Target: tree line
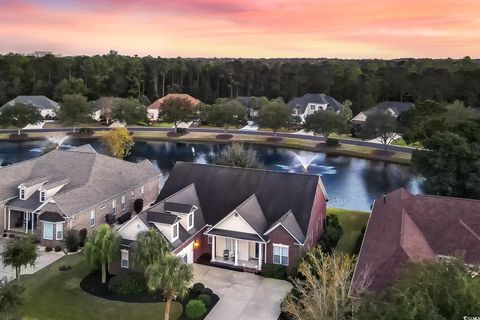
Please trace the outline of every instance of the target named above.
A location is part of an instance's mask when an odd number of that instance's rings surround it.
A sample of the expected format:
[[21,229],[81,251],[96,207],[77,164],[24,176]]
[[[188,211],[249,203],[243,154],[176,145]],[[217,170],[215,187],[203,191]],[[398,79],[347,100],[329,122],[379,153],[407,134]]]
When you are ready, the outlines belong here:
[[480,63],[467,57],[460,59],[418,59],[372,60],[308,59],[239,59],[173,58],[124,56],[112,51],[104,55],[64,57],[49,55],[42,57],[32,57],[13,54],[0,55],[0,103],[2,104],[19,95],[43,95],[60,101],[64,94],[77,93],[88,96],[88,100],[95,100],[103,96],[132,97],[145,101],[151,101],[168,93],[178,92],[187,93],[211,105],[216,99],[240,96],[264,96],[270,99],[281,97],[286,101],[309,92],[328,94],[340,101],[352,100],[352,110],[356,113],[384,100],[413,101],[431,99],[442,102],[464,101],[467,106],[478,107],[480,103]]

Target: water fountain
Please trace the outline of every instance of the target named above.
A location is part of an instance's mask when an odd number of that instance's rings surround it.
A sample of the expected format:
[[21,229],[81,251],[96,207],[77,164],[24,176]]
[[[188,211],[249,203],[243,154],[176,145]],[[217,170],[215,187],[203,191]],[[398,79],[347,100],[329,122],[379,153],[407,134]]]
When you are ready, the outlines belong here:
[[308,157],[302,157],[298,154],[297,153],[293,153],[295,157],[300,163],[303,169],[304,173],[306,173],[308,172],[308,168],[312,162],[317,156],[318,155],[311,155]]
[[287,165],[277,165],[277,169],[278,168],[284,171],[295,173],[314,174],[319,176],[336,174],[336,169],[332,166],[327,166],[319,164],[313,163],[321,156],[317,154],[298,152],[289,151],[293,154],[294,163]]

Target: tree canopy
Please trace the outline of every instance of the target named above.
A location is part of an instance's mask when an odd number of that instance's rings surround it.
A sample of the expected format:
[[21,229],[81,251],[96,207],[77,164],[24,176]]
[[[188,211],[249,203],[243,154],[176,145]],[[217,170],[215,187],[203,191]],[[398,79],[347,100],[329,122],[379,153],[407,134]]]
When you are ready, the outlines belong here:
[[234,143],[221,151],[219,155],[215,161],[216,164],[227,166],[247,168],[261,168],[262,166],[258,159],[256,151],[251,147],[245,148],[243,144],[238,143]]
[[11,106],[7,106],[3,107],[0,111],[0,125],[5,126],[15,126],[18,130],[18,134],[20,134],[22,128],[29,124],[36,124],[42,121],[43,118],[39,110],[35,106],[17,103],[17,104]]
[[214,105],[209,107],[205,110],[206,114],[206,119],[208,123],[218,126],[224,127],[225,134],[227,131],[229,126],[242,126],[246,124],[246,114],[245,109],[242,104],[235,100],[218,99]]
[[60,105],[60,108],[58,114],[60,121],[66,124],[74,124],[80,122],[87,122],[91,121],[92,108],[91,104],[87,102],[87,97],[77,94],[72,94],[63,96],[63,101]]
[[379,138],[381,142],[385,145],[390,144],[401,130],[398,122],[396,117],[387,112],[378,111],[374,113],[369,114],[361,130],[360,134],[362,138],[367,139]]
[[104,144],[107,148],[108,152],[114,157],[119,158],[117,159],[122,159],[129,155],[131,150],[135,143],[133,138],[130,134],[126,128],[116,128],[106,133],[101,139]]
[[327,139],[331,133],[342,131],[343,129],[344,123],[342,119],[335,112],[331,110],[327,110],[323,111],[317,111],[307,116],[303,125],[303,129],[308,132],[313,132],[314,135],[321,134]]
[[291,115],[291,111],[289,107],[282,101],[276,99],[272,100],[264,106],[262,108],[259,112],[258,118],[256,120],[257,125],[262,128],[268,128],[272,130],[276,137],[278,130],[289,127],[290,123]]
[[162,104],[159,110],[159,119],[165,122],[170,122],[174,123],[175,131],[177,128],[179,123],[184,122],[188,122],[194,119],[196,112],[195,108],[189,100],[185,98],[176,98],[167,98]]
[[35,262],[38,256],[36,249],[36,244],[34,243],[34,239],[28,236],[23,237],[17,237],[12,239],[8,241],[1,254],[2,262],[4,265],[9,266],[15,269],[16,278],[19,283],[20,281],[20,273],[22,267],[33,266],[35,265]]
[[117,121],[124,122],[128,125],[136,124],[140,122],[146,122],[148,118],[147,117],[147,109],[137,100],[139,99],[130,98],[128,99],[122,99],[113,107],[112,118]]

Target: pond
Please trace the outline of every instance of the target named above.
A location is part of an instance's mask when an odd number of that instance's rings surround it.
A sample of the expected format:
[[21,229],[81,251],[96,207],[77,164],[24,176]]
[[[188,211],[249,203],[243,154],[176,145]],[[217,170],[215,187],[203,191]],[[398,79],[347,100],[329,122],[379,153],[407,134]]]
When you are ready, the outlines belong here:
[[[308,165],[307,172],[321,176],[330,199],[328,206],[342,208],[368,211],[374,199],[384,194],[402,186],[415,193],[420,193],[422,179],[414,174],[409,166],[342,156],[327,155],[323,153],[318,153],[284,148],[256,145],[250,146],[256,151],[260,161],[266,169],[289,172],[304,173],[304,167]],[[159,141],[151,141],[147,142],[137,142],[132,152],[125,160],[136,161],[149,158],[160,170],[164,178],[167,178],[176,161],[182,161],[198,163],[213,163],[216,157],[226,145],[214,143],[179,143]],[[25,142],[0,142],[0,164],[7,164],[27,160],[41,155],[42,148],[49,142],[45,141],[27,141]],[[69,139],[61,146],[65,148],[90,143],[99,153],[104,153],[106,149],[96,140],[84,140]]]

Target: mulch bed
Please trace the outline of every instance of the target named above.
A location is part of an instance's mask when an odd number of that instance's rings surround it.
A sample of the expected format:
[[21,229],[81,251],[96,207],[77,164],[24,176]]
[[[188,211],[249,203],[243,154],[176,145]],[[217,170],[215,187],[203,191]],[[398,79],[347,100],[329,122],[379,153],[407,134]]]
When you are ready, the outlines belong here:
[[188,133],[182,133],[172,132],[168,132],[167,135],[167,137],[173,137],[173,138],[177,137],[181,137],[187,134]]
[[394,155],[395,153],[395,152],[387,150],[376,150],[372,153],[376,156],[383,157],[390,157]]
[[265,140],[265,141],[269,143],[279,143],[284,139],[280,137],[270,137]]
[[233,135],[229,134],[219,134],[221,135],[217,135],[216,138],[216,139],[223,140],[227,140],[233,138]]
[[[150,303],[165,302],[163,295],[159,293],[152,293],[146,292],[130,295],[122,295],[114,293],[108,290],[108,282],[115,276],[107,274],[107,282],[104,284],[101,283],[101,273],[99,270],[95,270],[82,279],[80,286],[84,291],[97,297],[103,298],[107,300],[134,303]],[[190,319],[186,315],[186,306],[189,301],[196,298],[196,295],[190,291],[189,295],[183,299],[177,301],[181,303],[183,307],[183,312],[179,320],[186,320]],[[210,307],[207,307],[207,312],[199,320],[204,319],[217,303],[220,299],[218,295],[212,293],[211,298],[211,303]]]

